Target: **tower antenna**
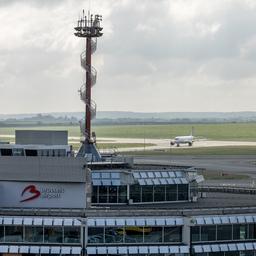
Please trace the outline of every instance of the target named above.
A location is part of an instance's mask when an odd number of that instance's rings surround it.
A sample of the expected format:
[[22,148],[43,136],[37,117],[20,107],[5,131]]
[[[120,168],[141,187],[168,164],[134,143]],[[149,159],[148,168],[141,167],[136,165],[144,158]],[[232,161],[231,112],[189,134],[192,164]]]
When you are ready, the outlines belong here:
[[92,136],[91,129],[91,119],[96,116],[96,104],[91,98],[91,90],[92,86],[96,84],[97,72],[95,68],[91,64],[92,54],[96,51],[97,47],[97,37],[101,37],[103,35],[101,26],[102,16],[100,15],[95,15],[88,13],[88,16],[85,16],[85,13],[83,9],[82,16],[79,24],[78,20],[78,25],[75,29],[75,36],[86,39],[86,50],[80,54],[80,58],[82,67],[85,71],[86,75],[86,82],[82,86],[79,91],[81,100],[85,103],[85,124],[82,120],[80,123],[81,132],[84,137],[82,141],[82,145],[79,150],[78,156],[86,156],[89,154],[93,156],[95,160],[100,161],[101,159],[100,155],[97,150],[95,146],[96,136]]

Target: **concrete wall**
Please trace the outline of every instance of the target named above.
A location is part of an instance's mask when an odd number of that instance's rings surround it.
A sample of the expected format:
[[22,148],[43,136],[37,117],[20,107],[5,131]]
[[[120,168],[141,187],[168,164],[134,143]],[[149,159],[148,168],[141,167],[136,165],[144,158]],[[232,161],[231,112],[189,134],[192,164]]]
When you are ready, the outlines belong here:
[[63,182],[86,182],[85,161],[83,158],[61,157],[24,157],[20,156],[12,157],[5,156],[0,158],[0,181],[40,181]]
[[67,145],[68,143],[68,132],[66,131],[57,131],[29,130],[16,130],[15,133],[15,140],[16,144],[23,144],[23,145],[27,144],[52,145]]

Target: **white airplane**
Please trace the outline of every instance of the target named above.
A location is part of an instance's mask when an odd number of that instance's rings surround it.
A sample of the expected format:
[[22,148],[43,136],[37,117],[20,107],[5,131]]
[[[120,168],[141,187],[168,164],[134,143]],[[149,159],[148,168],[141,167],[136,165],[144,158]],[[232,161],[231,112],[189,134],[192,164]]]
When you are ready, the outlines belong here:
[[192,146],[194,141],[194,137],[191,135],[189,136],[178,136],[174,138],[176,139],[172,140],[171,141],[170,143],[173,147],[176,144],[177,147],[179,147],[181,143],[182,144],[189,144],[187,145]]
[[177,148],[178,146],[179,148],[180,144],[188,144],[188,146],[192,146],[194,141],[193,130],[194,130],[192,126],[192,128],[191,135],[187,136],[178,136],[174,138],[175,139],[170,141],[170,145],[173,146],[176,144]]

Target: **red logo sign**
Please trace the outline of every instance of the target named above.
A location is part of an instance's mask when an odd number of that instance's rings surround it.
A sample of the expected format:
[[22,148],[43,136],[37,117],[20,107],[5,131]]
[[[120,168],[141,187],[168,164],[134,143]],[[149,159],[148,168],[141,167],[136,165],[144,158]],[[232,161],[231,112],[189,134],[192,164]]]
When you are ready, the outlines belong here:
[[41,195],[40,191],[38,191],[35,185],[30,185],[28,186],[22,191],[21,196],[23,196],[26,192],[28,195],[28,197],[20,201],[20,202],[24,202],[33,200],[37,198]]

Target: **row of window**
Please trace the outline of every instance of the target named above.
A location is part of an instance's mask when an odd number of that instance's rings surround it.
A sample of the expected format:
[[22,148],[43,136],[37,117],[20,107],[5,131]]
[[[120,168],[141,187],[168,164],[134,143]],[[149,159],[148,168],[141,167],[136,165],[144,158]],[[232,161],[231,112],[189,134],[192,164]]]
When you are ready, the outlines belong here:
[[233,252],[216,252],[206,253],[202,253],[194,254],[194,256],[256,256],[256,252],[254,251],[249,251],[235,252],[231,251]]
[[180,243],[182,240],[182,227],[140,227],[134,226],[128,227],[106,227],[105,228],[101,227],[88,227],[88,243],[96,243],[100,244],[105,243],[129,243],[133,244],[140,243]]
[[[169,254],[117,254],[120,256],[178,256],[176,255],[181,256],[188,256],[188,254],[171,254],[167,253]],[[116,254],[104,254],[104,256],[116,256]],[[96,255],[98,256],[98,254],[89,254],[89,256],[96,256]],[[46,256],[45,254],[44,256]]]
[[126,203],[127,201],[127,186],[93,186],[92,197],[92,203]]
[[236,240],[249,240],[256,239],[256,225],[254,224],[232,224],[234,225],[228,224],[230,225],[211,225],[199,226],[195,226],[191,228],[192,236],[192,242],[207,241],[215,241]]
[[[188,191],[188,184],[168,185],[149,185],[143,186],[135,184],[130,186],[130,192],[129,199],[132,199],[134,203],[145,202],[155,202],[176,201],[187,201],[189,192]],[[98,204],[99,203],[127,203],[127,186],[93,186],[92,197],[92,203]]]
[[188,185],[186,184],[163,185],[155,185],[157,186],[150,185],[142,186],[135,184],[137,185],[131,185],[130,188],[130,197],[133,201],[134,202],[151,202],[172,201],[184,201],[188,200]]
[[[169,254],[117,254],[120,256],[178,256],[176,255],[181,256],[188,256],[188,254],[171,254],[167,253]],[[104,256],[116,256],[116,253],[115,255],[113,254],[104,254]],[[89,256],[96,256],[96,255],[98,256],[98,254],[89,254]],[[45,254],[44,256],[46,256]]]
[[62,157],[66,156],[66,150],[64,149],[39,149],[41,150],[33,149],[14,148],[7,148],[3,149],[0,149],[0,155],[3,156],[45,156],[58,157]]
[[[241,252],[221,252],[203,253],[193,254],[193,256],[256,256],[256,252],[252,251],[245,251]],[[141,256],[159,256],[159,254],[139,254]],[[138,254],[134,255],[136,254],[129,254],[129,256],[138,256]],[[168,254],[168,256],[174,256],[179,254]],[[105,256],[113,256],[109,254],[108,254]],[[183,256],[188,255],[186,254],[182,254]],[[95,255],[89,255],[92,256],[97,256]],[[123,255],[121,256],[125,256],[127,255]]]
[[51,227],[43,226],[45,227],[39,226],[0,226],[0,242],[7,242],[14,243],[18,242],[37,243],[69,243],[73,244],[76,243],[80,243],[80,234],[81,232],[80,227]]

